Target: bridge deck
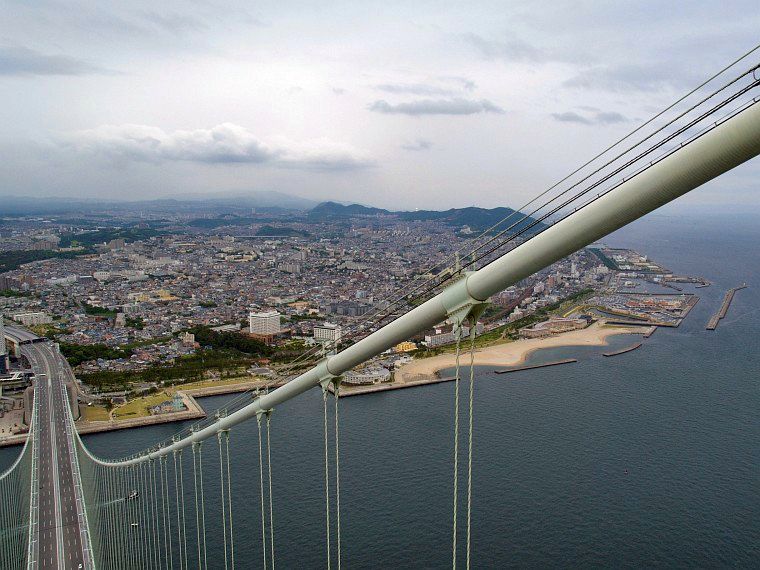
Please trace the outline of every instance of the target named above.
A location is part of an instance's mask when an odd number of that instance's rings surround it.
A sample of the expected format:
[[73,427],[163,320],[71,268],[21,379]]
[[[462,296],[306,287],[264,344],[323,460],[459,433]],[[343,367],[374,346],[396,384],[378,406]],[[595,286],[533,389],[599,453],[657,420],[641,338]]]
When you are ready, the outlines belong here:
[[83,541],[86,531],[82,524],[81,509],[78,508],[74,473],[75,461],[73,441],[66,419],[69,412],[66,408],[69,404],[63,384],[64,373],[62,360],[50,343],[37,343],[24,346],[24,353],[30,361],[35,372],[35,397],[39,398],[40,427],[38,436],[40,445],[39,464],[39,535],[37,541],[38,569],[75,569],[84,567],[85,556]]

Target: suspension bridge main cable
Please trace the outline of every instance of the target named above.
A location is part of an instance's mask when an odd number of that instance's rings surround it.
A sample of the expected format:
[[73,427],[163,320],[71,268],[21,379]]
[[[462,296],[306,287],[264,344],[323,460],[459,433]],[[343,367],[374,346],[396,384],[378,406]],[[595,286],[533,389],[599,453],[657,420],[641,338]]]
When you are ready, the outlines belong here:
[[[651,123],[708,84],[723,73],[759,49],[760,45],[757,45],[712,76],[698,86],[658,113],[651,118],[611,145],[558,182],[547,189],[526,204],[532,204],[558,186],[562,183],[588,166]],[[497,236],[486,237],[488,233],[508,220],[519,214],[526,207],[521,207],[504,218],[504,219],[483,232],[478,239],[487,238],[486,244],[493,243],[494,239],[498,239]],[[435,280],[435,277],[429,279],[425,282],[417,285],[394,302],[399,303],[408,298],[413,292]],[[432,288],[439,287],[444,283],[454,277],[454,275],[447,275],[443,282],[438,281]],[[484,247],[483,243],[472,251],[478,251]],[[488,251],[487,255],[493,253],[497,248],[493,248]],[[314,351],[306,351],[310,356],[314,356]],[[477,261],[482,260],[485,255],[477,257]],[[471,261],[465,266],[471,266],[475,262]],[[367,329],[366,325],[361,327],[361,331]],[[506,241],[499,244],[499,247],[503,247]],[[144,452],[137,454],[138,457],[144,455]],[[297,362],[303,357],[299,357],[294,361]],[[382,317],[387,318],[391,314],[387,314]],[[522,221],[527,217],[523,216]],[[461,251],[466,248],[460,248]]]
[[[483,232],[478,239],[482,238],[506,221],[516,216],[523,216],[507,228],[492,236],[488,240],[469,251],[465,257],[470,257],[488,245],[494,242],[541,210],[602,170],[655,135],[673,124],[678,120],[729,86],[748,74],[754,72],[757,67],[751,69],[711,94],[692,107],[633,145],[562,192],[539,206],[529,213],[523,213],[527,206],[532,205],[554,188],[611,150],[682,101],[725,71],[729,66],[708,80],[632,131],[589,161],[543,192]],[[497,247],[489,249],[486,253],[468,262],[458,271],[449,271],[445,273],[443,279],[435,276],[409,290],[393,302],[390,307],[383,307],[376,312],[387,311],[368,326],[364,325],[361,329],[371,329],[393,314],[396,311],[389,311],[393,306],[397,306],[404,301],[417,300],[438,288],[457,276],[461,270],[473,265],[480,260],[531,229],[538,224],[533,222],[500,243]],[[319,347],[306,351],[291,363],[295,365],[318,352]],[[612,174],[606,176],[604,181],[634,164],[641,156],[627,163]],[[646,155],[674,137],[669,137],[666,141],[648,150]],[[414,296],[416,292],[427,286],[421,295]],[[333,348],[337,343],[325,346],[323,350]],[[440,267],[442,263],[431,266],[429,270]],[[465,250],[464,246],[454,253],[458,254]],[[576,199],[586,193],[580,193],[573,198]],[[539,222],[548,216],[540,217]],[[346,338],[353,338],[350,333]],[[557,213],[554,209],[550,214]],[[597,182],[594,187],[601,183]]]
[[[760,85],[760,81],[755,81],[744,88],[738,93],[731,96],[701,115],[697,118],[642,153],[612,174],[606,176],[601,180],[595,182],[590,186],[572,196],[548,212],[536,218],[529,224],[516,233],[471,261],[470,263],[473,264],[492,254],[515,238],[525,233],[540,223],[566,208],[580,198],[586,195],[616,174],[638,162],[641,158],[653,152],[727,105],[740,96]],[[594,200],[604,195],[630,178],[621,181],[596,196]],[[566,212],[559,220],[555,220],[554,223],[568,217],[581,208]],[[670,152],[674,152],[682,147],[677,147]],[[538,235],[544,228],[532,236]],[[592,200],[582,205],[588,205]],[[553,202],[555,198],[546,204]]]
[[[481,233],[477,239],[487,237],[489,233],[515,216],[523,216],[507,228],[492,236],[482,243],[468,252],[465,257],[470,257],[483,248],[502,237],[508,232],[560,197],[632,150],[685,115],[728,86],[726,85],[640,141],[630,147],[581,180],[571,186],[559,195],[544,203],[529,214],[524,214],[523,211],[563,183],[603,156],[692,95],[738,63],[760,48],[759,44],[716,73],[670,105],[609,146],[569,174]],[[442,280],[434,276],[410,289],[403,295],[397,297],[390,305],[397,306],[405,300],[414,299],[413,294],[428,285],[423,294],[430,293],[456,276],[455,272],[448,272]],[[526,232],[537,224],[533,223],[500,243],[498,247],[489,249],[486,253],[465,264],[460,270],[470,266]],[[321,348],[316,347],[303,353],[291,363],[291,369],[310,356],[316,355]],[[234,410],[236,404],[243,404],[246,400],[245,394],[226,405],[225,410]],[[387,311],[368,328],[375,326],[393,314]],[[431,266],[428,271],[439,268],[445,262],[441,262]],[[756,70],[756,66],[729,84],[733,83],[743,76]],[[467,248],[463,247],[455,251],[456,256]],[[390,307],[381,307],[377,312],[386,311]],[[622,168],[626,168],[636,161],[631,161]],[[579,193],[575,198],[584,195]],[[543,216],[540,221],[547,218]],[[445,269],[451,269],[450,265]]]

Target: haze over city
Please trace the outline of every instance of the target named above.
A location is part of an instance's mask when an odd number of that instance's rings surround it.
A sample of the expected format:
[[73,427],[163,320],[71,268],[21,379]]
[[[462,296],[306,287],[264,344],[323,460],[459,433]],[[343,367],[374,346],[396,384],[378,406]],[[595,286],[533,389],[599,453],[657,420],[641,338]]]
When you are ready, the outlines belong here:
[[[555,2],[550,10],[538,3],[387,3],[347,2],[326,4],[195,2],[34,2],[0,2],[0,153],[0,195],[140,199],[223,192],[279,191],[316,201],[330,199],[396,209],[428,208],[518,206],[754,45],[760,19],[753,2],[696,2],[687,7],[651,1],[624,6],[616,2]],[[749,182],[758,174],[758,165],[747,165],[680,202],[678,208],[703,204],[757,208],[759,201]]]

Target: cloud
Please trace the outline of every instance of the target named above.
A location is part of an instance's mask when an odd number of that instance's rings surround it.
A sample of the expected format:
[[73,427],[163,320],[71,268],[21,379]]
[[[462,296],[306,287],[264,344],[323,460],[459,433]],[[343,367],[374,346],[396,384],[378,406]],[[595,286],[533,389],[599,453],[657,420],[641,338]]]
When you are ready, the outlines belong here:
[[433,115],[469,115],[481,113],[492,113],[503,114],[504,110],[486,99],[476,100],[471,100],[459,98],[433,100],[429,99],[419,100],[393,105],[384,100],[378,100],[367,107],[371,111],[387,114],[403,114],[412,116]]
[[61,149],[85,155],[104,157],[116,163],[139,162],[159,163],[166,162],[189,162],[211,164],[269,164],[280,167],[322,170],[348,170],[367,167],[373,164],[364,154],[350,147],[323,139],[300,143],[285,141],[279,144],[265,144],[244,127],[230,123],[224,123],[208,129],[180,130],[169,132],[154,126],[128,124],[122,125],[105,125],[92,129],[79,131],[63,136],[54,142]]
[[420,138],[412,143],[408,143],[401,145],[402,150],[415,151],[422,151],[429,150],[433,147],[433,143],[425,139]]
[[427,96],[438,95],[449,95],[453,94],[453,90],[448,88],[425,84],[381,84],[375,86],[375,89],[386,92],[396,94],[410,94]]
[[463,90],[471,92],[475,90],[477,86],[475,82],[465,77],[457,76],[442,76],[438,78],[442,81],[456,84],[460,86]]
[[584,115],[571,111],[560,113],[554,113],[551,115],[556,121],[563,122],[571,122],[586,125],[613,124],[625,122],[630,120],[618,112],[601,112],[592,107],[586,107],[585,110],[597,111],[589,115]]
[[92,74],[105,74],[114,73],[107,70],[78,59],[63,55],[46,55],[24,47],[0,47],[0,76],[74,76]]
[[468,33],[463,35],[464,40],[476,49],[484,59],[491,60],[495,60],[499,59],[514,62],[543,63],[553,58],[545,51],[536,47],[529,43],[516,38],[511,38],[505,41],[499,41],[489,40],[473,33]]
[[620,93],[624,93],[632,91],[645,92],[656,92],[676,88],[685,88],[698,82],[698,78],[686,70],[674,65],[655,64],[651,65],[622,64],[614,66],[595,67],[581,71],[576,75],[563,83],[564,87]]
[[175,13],[170,13],[162,14],[151,11],[142,14],[143,19],[158,29],[179,35],[188,32],[198,32],[206,30],[208,26],[198,19],[186,15]]

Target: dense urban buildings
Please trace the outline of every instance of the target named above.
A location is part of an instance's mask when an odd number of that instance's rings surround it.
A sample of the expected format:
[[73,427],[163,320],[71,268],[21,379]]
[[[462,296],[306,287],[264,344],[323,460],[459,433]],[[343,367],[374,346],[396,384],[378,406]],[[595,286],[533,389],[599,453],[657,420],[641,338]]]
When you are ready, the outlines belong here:
[[[199,351],[220,348],[239,350],[259,358],[246,366],[265,371],[271,358],[285,362],[315,343],[335,347],[367,332],[366,323],[381,324],[420,300],[397,304],[398,296],[419,289],[423,283],[439,281],[464,261],[454,253],[471,247],[478,227],[488,227],[501,211],[469,209],[442,216],[395,213],[358,207],[358,213],[346,214],[338,204],[326,204],[310,212],[281,212],[155,212],[150,215],[108,211],[99,216],[22,217],[8,221],[2,228],[0,311],[9,318],[61,343],[77,373],[86,381],[92,374],[138,372],[183,361]],[[599,251],[583,250],[495,296],[475,329],[478,334],[516,323],[585,290],[602,290],[610,281],[616,261],[625,266],[643,262],[621,252],[609,253],[622,258],[609,259]],[[455,342],[451,324],[443,323],[395,347],[390,358],[377,360],[373,374],[363,373],[352,382],[378,381],[378,369],[392,370],[394,361],[420,348],[435,349]],[[529,329],[523,335],[556,333],[562,321]],[[478,262],[485,265],[498,251]],[[522,235],[505,248],[524,240]]]

